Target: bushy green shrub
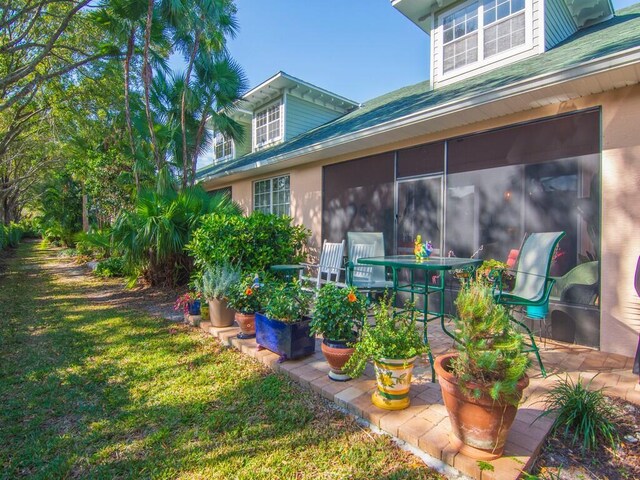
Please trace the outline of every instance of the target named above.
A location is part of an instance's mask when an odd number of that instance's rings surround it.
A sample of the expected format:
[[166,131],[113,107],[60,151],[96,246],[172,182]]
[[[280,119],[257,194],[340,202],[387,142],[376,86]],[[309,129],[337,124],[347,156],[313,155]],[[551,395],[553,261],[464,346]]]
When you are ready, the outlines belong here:
[[289,282],[274,281],[264,285],[264,312],[267,317],[291,324],[298,322],[304,317],[310,314],[312,299],[312,293],[303,290],[299,282],[296,280]]
[[13,222],[8,225],[0,224],[0,251],[9,247],[16,248],[22,239],[25,235],[25,227],[22,222],[18,223]]
[[79,232],[76,236],[76,248],[81,255],[99,259],[109,258],[111,249],[111,228],[106,228],[104,229],[93,229],[86,233],[84,232]]
[[559,382],[545,397],[547,407],[541,416],[552,415],[556,416],[552,429],[554,431],[560,431],[565,437],[570,439],[572,444],[581,443],[581,448],[583,452],[601,447],[603,443],[613,448],[618,439],[618,434],[613,420],[617,417],[616,409],[607,400],[603,393],[603,389],[589,389],[591,381],[585,385],[580,377],[575,383],[571,378],[567,377]]
[[134,275],[141,274],[146,281],[152,285],[160,285],[173,286],[187,282],[190,277],[192,262],[185,250],[185,246],[191,238],[192,232],[198,228],[202,219],[208,214],[216,212],[223,212],[230,215],[240,214],[240,207],[225,195],[221,194],[211,196],[199,185],[178,191],[176,185],[170,184],[168,171],[164,170],[159,173],[158,184],[156,190],[143,190],[137,197],[134,211],[125,211],[120,214],[112,226],[113,249],[123,255],[128,271]]
[[107,259],[99,261],[94,272],[97,276],[106,278],[113,277],[121,277],[125,275],[125,265],[124,261],[122,257],[112,257]]
[[303,225],[293,225],[290,217],[254,212],[246,217],[215,214],[205,216],[200,227],[193,234],[192,239],[187,248],[194,258],[196,264],[200,269],[210,265],[219,265],[225,262],[240,266],[243,271],[253,273],[267,270],[271,265],[297,263],[304,259],[303,250],[310,233]]
[[20,220],[19,225],[21,226],[23,233],[23,238],[41,238],[41,229],[40,220],[36,218],[24,218]]
[[367,298],[353,286],[344,288],[332,283],[327,283],[322,286],[317,295],[312,311],[311,332],[317,334],[322,334],[325,339],[332,340],[354,341],[361,329],[367,315]]

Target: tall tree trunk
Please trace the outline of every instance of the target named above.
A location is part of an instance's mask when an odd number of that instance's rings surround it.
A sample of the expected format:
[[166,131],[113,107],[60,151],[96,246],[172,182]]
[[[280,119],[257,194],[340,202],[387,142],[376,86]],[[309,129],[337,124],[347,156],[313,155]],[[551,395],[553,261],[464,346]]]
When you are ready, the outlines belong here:
[[0,210],[0,219],[2,223],[2,224],[7,225],[9,224],[9,213],[8,200],[6,196],[2,199],[2,207]]
[[195,142],[196,148],[192,159],[191,172],[189,180],[189,185],[193,185],[195,182],[197,166],[197,163],[199,155],[199,151],[198,147],[204,135],[207,119],[212,108],[213,98],[212,93],[207,99],[204,106],[202,110],[202,114],[196,135]]
[[128,40],[126,56],[124,62],[124,76],[125,88],[124,92],[125,102],[125,113],[127,128],[130,144],[131,153],[134,161],[133,170],[134,177],[136,188],[136,192],[139,193],[140,189],[139,175],[135,164],[136,160],[134,138],[133,139],[130,105],[130,68],[135,46],[135,42],[136,26],[134,25],[131,29]]
[[158,170],[160,170],[162,167],[155,134],[153,116],[150,105],[150,87],[152,79],[152,69],[149,60],[149,55],[151,31],[152,22],[153,18],[154,0],[148,0],[148,7],[145,30],[145,36],[143,56],[143,80],[145,103],[145,110],[151,139],[153,155]]
[[84,232],[89,232],[88,204],[88,197],[85,192],[85,188],[83,183],[82,190],[82,227]]
[[182,141],[183,164],[182,187],[184,189],[188,186],[189,168],[187,152],[186,117],[186,94],[189,87],[192,70],[199,47],[200,38],[201,32],[198,30],[195,35],[194,46],[190,56],[185,78],[184,86],[181,98],[181,119]]

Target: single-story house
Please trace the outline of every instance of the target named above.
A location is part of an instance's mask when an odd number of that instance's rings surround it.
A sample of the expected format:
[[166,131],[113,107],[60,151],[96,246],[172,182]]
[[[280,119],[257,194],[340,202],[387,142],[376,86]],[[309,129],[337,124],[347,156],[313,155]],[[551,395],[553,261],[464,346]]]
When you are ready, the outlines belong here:
[[386,253],[409,253],[417,233],[442,252],[468,257],[480,249],[481,257],[505,260],[512,249],[518,249],[526,232],[564,230],[566,234],[555,257],[551,275],[557,277],[550,314],[552,337],[630,356],[634,355],[640,330],[640,302],[633,288],[634,271],[640,251],[640,21],[640,3],[614,13],[610,0],[392,0],[392,5],[431,37],[431,81],[409,86],[360,104],[281,72],[246,93],[234,117],[246,125],[247,135],[242,143],[216,135],[211,161],[199,169],[199,179],[208,191],[226,189],[247,211],[258,210],[289,215],[312,230],[314,244],[344,239],[348,231],[384,231]]

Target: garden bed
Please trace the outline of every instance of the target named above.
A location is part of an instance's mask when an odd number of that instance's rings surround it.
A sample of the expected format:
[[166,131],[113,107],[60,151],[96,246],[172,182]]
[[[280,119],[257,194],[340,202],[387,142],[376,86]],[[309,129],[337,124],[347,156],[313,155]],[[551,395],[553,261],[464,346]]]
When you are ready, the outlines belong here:
[[615,422],[621,439],[619,446],[615,450],[604,446],[595,451],[582,454],[579,446],[572,446],[559,432],[548,437],[534,466],[532,472],[543,479],[582,480],[614,480],[623,479],[633,480],[640,479],[640,406],[615,398],[608,397],[609,401],[617,407],[620,413]]

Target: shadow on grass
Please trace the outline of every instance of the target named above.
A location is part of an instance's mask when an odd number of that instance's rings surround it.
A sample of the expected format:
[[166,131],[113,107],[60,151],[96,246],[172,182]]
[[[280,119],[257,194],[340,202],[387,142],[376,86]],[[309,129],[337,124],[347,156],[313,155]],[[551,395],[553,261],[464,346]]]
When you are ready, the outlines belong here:
[[[0,285],[0,334],[0,462],[3,478],[85,476],[94,478],[176,476],[181,472],[197,472],[206,476],[224,478],[309,478],[328,473],[337,478],[373,478],[381,471],[398,473],[386,478],[429,478],[424,470],[409,477],[389,457],[402,457],[406,453],[393,449],[386,437],[373,438],[349,419],[323,405],[316,397],[236,352],[182,326],[144,316],[132,311],[93,303],[77,293],[82,284],[62,282],[53,275],[64,275],[64,268],[45,269],[51,253],[23,245]],[[40,265],[39,269],[23,268],[30,264]]]

